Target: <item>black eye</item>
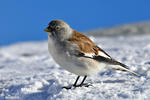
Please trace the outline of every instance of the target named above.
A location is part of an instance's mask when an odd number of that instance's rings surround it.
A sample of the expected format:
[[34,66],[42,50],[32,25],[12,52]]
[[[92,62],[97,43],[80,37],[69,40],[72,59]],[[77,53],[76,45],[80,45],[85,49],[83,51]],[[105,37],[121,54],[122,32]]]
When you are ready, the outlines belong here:
[[60,30],[60,26],[56,26],[55,29],[56,30]]
[[50,28],[50,25],[48,23],[48,28]]

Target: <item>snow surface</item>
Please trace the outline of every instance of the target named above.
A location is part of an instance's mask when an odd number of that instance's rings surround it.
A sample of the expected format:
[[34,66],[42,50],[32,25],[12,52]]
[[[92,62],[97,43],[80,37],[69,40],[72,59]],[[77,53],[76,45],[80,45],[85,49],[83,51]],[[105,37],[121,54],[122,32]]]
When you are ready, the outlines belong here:
[[0,49],[0,100],[60,100],[125,100],[150,100],[150,36],[149,35],[145,36],[123,37],[107,37],[103,38],[97,37],[98,38],[91,37],[92,40],[101,47],[109,54],[114,58],[130,66],[130,69],[140,74],[140,77],[136,77],[124,72],[116,71],[105,70],[99,73],[87,78],[86,82],[94,85],[90,87],[81,87],[74,89],[68,90],[60,88],[63,86],[67,86],[73,84],[77,76],[65,70],[55,63],[52,58],[49,54],[47,48],[47,41],[38,42],[34,42],[18,43],[13,45],[2,47]]

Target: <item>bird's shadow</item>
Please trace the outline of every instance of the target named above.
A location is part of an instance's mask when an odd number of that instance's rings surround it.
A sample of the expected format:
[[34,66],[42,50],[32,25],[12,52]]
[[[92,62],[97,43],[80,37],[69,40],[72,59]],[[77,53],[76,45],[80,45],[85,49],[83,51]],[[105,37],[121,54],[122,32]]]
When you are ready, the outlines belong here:
[[128,80],[122,79],[109,79],[105,80],[101,81],[103,80],[97,80],[93,82],[95,83],[92,82],[91,84],[99,84],[104,83],[108,84],[111,83],[109,84],[118,83],[124,83]]
[[[116,80],[106,80],[101,82],[106,83],[123,83],[127,80],[123,80],[119,79],[121,80],[118,79]],[[98,83],[98,82],[97,81],[97,83]]]

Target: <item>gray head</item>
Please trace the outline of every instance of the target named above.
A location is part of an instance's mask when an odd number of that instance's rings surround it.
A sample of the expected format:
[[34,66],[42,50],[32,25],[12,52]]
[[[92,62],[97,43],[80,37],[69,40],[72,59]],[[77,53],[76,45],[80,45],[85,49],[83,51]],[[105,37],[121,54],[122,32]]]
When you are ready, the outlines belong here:
[[48,36],[49,36],[56,39],[63,40],[68,39],[72,34],[72,30],[68,24],[61,20],[55,20],[51,21],[48,25],[48,26],[45,30],[47,33],[48,31]]

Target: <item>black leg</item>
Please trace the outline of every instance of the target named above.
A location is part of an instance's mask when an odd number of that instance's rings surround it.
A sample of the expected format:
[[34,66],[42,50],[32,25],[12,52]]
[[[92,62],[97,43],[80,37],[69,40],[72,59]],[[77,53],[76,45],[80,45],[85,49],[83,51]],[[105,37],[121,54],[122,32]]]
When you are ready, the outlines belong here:
[[84,77],[80,85],[76,86],[77,87],[83,87],[81,86],[88,87],[93,85],[85,83],[83,82],[86,80],[87,76],[84,76]]
[[[85,79],[86,81],[87,76],[84,76],[84,77],[80,85],[77,85],[78,79],[79,81],[80,76],[78,76],[74,84],[73,85],[74,88],[79,87],[85,86],[86,87],[93,86],[89,84],[84,84]],[[73,86],[69,87],[61,87],[67,89],[71,89],[72,87]]]
[[88,76],[84,76],[84,77],[80,85],[81,86],[82,86],[84,82],[87,77]]
[[88,77],[86,76],[85,75],[81,83],[79,84],[81,85],[77,85],[77,81],[79,80],[80,76],[78,76],[73,86],[76,87],[82,87],[84,85],[87,87],[87,84],[84,84],[85,79]]
[[[74,84],[73,85],[73,87],[77,87],[77,83],[80,77],[81,76],[78,76]],[[70,87],[61,87],[67,89],[71,89],[72,87],[72,86]]]
[[75,88],[77,85],[77,83],[80,77],[81,76],[78,76],[74,84],[73,85]]

